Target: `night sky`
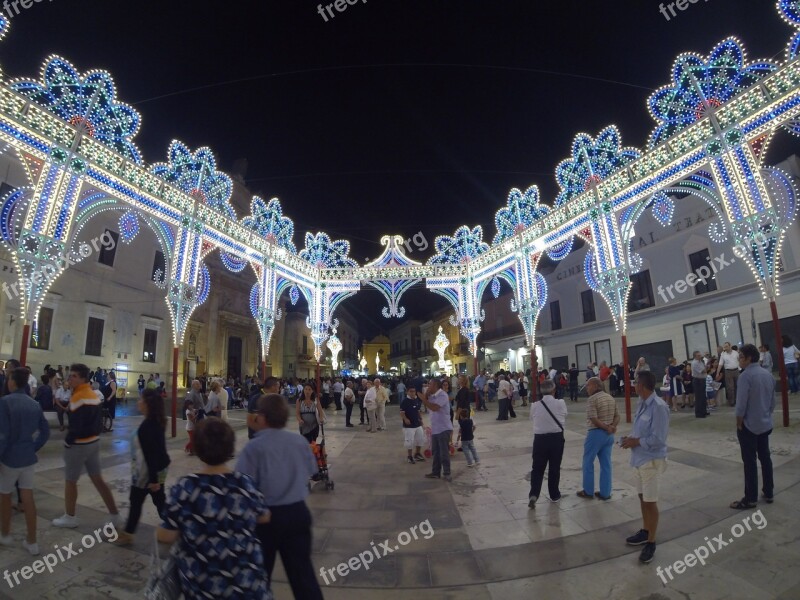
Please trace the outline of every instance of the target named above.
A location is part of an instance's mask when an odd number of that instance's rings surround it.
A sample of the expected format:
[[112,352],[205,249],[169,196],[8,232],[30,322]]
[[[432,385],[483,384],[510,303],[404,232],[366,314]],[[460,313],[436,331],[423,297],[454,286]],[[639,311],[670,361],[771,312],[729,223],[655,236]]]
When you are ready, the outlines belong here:
[[[352,241],[352,256],[360,263],[379,254],[381,235],[396,232],[407,237],[421,231],[430,244],[427,251],[410,254],[418,261],[430,258],[436,235],[451,234],[460,224],[483,225],[487,242],[494,236],[493,213],[504,204],[510,188],[539,184],[547,204],[555,197],[554,167],[568,155],[573,137],[583,130],[593,135],[611,122],[620,126],[624,144],[643,147],[654,123],[645,106],[651,91],[667,83],[674,58],[683,51],[706,53],[727,35],[743,39],[751,58],[780,58],[793,30],[778,17],[774,0],[700,0],[667,22],[656,0],[524,0],[361,0],[324,22],[314,0],[212,2],[190,1],[53,0],[36,4],[12,19],[11,32],[0,45],[0,62],[7,77],[38,76],[40,63],[51,53],[61,54],[82,71],[103,67],[115,76],[119,99],[132,105],[143,114],[137,142],[148,163],[164,160],[169,142],[175,137],[193,148],[208,145],[216,152],[219,169],[231,172],[236,159],[247,158],[246,184],[264,198],[278,197],[296,225],[295,243],[302,249],[304,232],[321,230]],[[347,303],[364,319],[366,335],[390,324],[380,316],[378,291],[366,291]],[[425,318],[430,308],[443,306],[439,298],[420,290],[407,301],[413,316]],[[769,157],[778,161],[791,151],[791,146],[774,144]]]

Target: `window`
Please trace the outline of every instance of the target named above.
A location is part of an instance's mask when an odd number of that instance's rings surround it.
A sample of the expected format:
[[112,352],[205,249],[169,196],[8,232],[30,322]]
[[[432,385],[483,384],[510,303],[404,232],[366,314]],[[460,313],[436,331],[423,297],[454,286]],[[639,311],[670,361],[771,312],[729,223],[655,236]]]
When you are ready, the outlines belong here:
[[716,280],[712,275],[712,270],[710,264],[710,254],[708,248],[703,250],[689,254],[690,269],[697,275],[698,281],[694,287],[695,295],[699,295],[718,290]]
[[416,347],[417,351],[421,351],[421,341],[420,339],[416,339]]
[[302,354],[307,355],[308,353],[308,340],[307,336],[303,336],[302,339]]
[[99,253],[98,262],[107,266],[113,267],[119,234],[116,232],[109,230],[105,230],[105,233],[113,239],[113,244],[110,248],[106,245],[102,245]]
[[102,343],[104,326],[105,320],[93,317],[89,317],[88,321],[85,351],[85,355],[102,356]]
[[42,307],[31,331],[30,347],[45,350],[49,349],[49,345],[51,333],[53,316],[53,308]]
[[596,317],[593,294],[593,290],[587,290],[581,293],[581,298],[583,318],[583,323],[588,323],[596,321]]
[[559,301],[554,301],[550,303],[551,330],[558,330],[562,328],[561,319],[560,309],[560,305]]
[[156,354],[157,338],[158,334],[157,330],[145,328],[144,333],[143,361],[154,363],[156,362]]
[[157,250],[154,258],[151,277],[151,281],[160,282],[166,278],[166,263],[163,251]]
[[655,304],[649,270],[646,270],[631,276],[631,281],[632,285],[628,299],[628,311],[633,312],[644,309],[653,307]]

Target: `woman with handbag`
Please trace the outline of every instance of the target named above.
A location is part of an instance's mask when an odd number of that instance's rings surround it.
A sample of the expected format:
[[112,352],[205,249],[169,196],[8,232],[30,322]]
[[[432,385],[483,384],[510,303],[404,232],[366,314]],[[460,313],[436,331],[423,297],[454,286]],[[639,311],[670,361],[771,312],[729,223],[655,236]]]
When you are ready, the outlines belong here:
[[314,387],[311,383],[307,383],[303,388],[303,397],[296,400],[296,416],[299,424],[300,432],[310,443],[315,442],[319,434],[320,429],[319,424],[325,422],[325,415],[324,411],[317,401]]
[[[272,600],[272,595],[263,562],[262,547],[255,533],[257,524],[270,522],[270,512],[253,479],[227,467],[226,463],[234,455],[235,435],[230,425],[218,418],[206,418],[195,426],[195,452],[205,466],[201,471],[181,478],[170,490],[170,497],[162,514],[163,522],[156,532],[157,541],[164,543],[177,543],[173,551],[182,591],[187,599],[221,597],[235,598],[239,600]],[[148,588],[161,583],[150,581]],[[162,573],[165,579],[170,573]]]

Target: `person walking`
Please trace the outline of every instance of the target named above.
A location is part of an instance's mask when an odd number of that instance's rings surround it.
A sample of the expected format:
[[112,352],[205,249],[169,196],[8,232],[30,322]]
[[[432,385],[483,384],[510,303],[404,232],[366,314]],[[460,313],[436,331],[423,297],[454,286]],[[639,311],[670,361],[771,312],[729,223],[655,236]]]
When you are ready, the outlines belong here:
[[32,555],[39,555],[36,527],[37,516],[33,493],[33,488],[35,465],[38,460],[36,455],[49,439],[50,429],[41,407],[38,403],[25,393],[28,377],[27,369],[17,367],[11,371],[7,382],[10,393],[0,398],[0,545],[9,546],[13,544],[13,539],[10,534],[12,503],[12,493],[18,488],[26,523],[26,536],[23,546]]
[[353,382],[348,380],[343,393],[343,401],[346,412],[346,427],[355,427],[351,422],[352,413],[355,402],[355,394],[353,390]]
[[[400,402],[400,413],[403,424],[404,446],[407,451],[407,461],[410,465],[419,462],[424,462],[425,459],[422,454],[422,446],[425,440],[420,411],[421,407],[421,401],[414,386],[406,389],[406,397]],[[416,453],[412,454],[415,447]]]
[[449,447],[453,426],[449,413],[449,399],[447,395],[441,388],[440,380],[432,377],[428,382],[427,388],[422,397],[423,404],[431,411],[432,453],[432,472],[425,474],[425,478],[439,479],[443,476],[446,481],[451,481],[451,469]]
[[497,420],[505,421],[509,419],[509,414],[512,392],[512,388],[510,384],[507,380],[504,372],[500,371],[497,375],[498,383],[498,389],[497,393],[498,401],[498,415]]
[[544,478],[545,469],[549,466],[548,481],[548,490],[551,502],[558,502],[561,497],[559,486],[560,480],[560,467],[563,455],[565,441],[564,436],[564,427],[567,414],[567,408],[563,399],[556,399],[553,395],[555,391],[555,382],[548,377],[540,386],[542,399],[532,403],[530,413],[530,418],[533,423],[533,435],[531,482],[528,507],[534,509],[540,493]]
[[702,392],[706,389],[707,366],[706,368],[700,351],[694,351],[693,358],[691,364],[692,382],[692,386],[695,391],[695,400],[694,404],[695,418],[705,418],[707,415],[707,395]]
[[378,431],[386,431],[385,407],[389,399],[388,391],[382,384],[380,378],[375,378],[374,383],[376,410],[375,416],[377,423],[377,427]]
[[800,389],[800,377],[798,374],[798,360],[800,360],[800,350],[797,349],[788,335],[782,335],[782,349],[787,375],[788,383],[791,393],[797,393]]
[[333,394],[333,400],[335,405],[336,411],[342,410],[342,400],[343,396],[344,386],[340,378],[336,378],[335,382],[331,386],[331,390]]
[[104,502],[109,513],[115,522],[120,522],[120,516],[112,493],[102,476],[100,461],[100,434],[102,427],[101,399],[95,392],[89,382],[89,368],[83,364],[73,364],[70,368],[69,380],[72,391],[69,408],[69,427],[64,443],[65,483],[65,514],[51,521],[54,527],[75,528],[81,523],[75,515],[78,495],[77,483],[84,468]]
[[467,461],[467,466],[471,468],[475,465],[480,465],[479,457],[474,445],[474,432],[477,428],[471,418],[469,409],[459,409],[458,414],[459,438],[464,455]]
[[223,390],[218,380],[215,379],[211,381],[209,388],[208,399],[204,409],[206,416],[213,417],[222,418],[223,410],[223,395],[227,401],[227,395]]
[[302,437],[285,429],[288,418],[288,406],[279,394],[271,394],[258,399],[256,412],[248,414],[248,425],[256,431],[255,437],[244,446],[236,463],[236,470],[253,478],[271,514],[270,522],[256,525],[255,531],[263,549],[263,564],[269,581],[272,575],[276,556],[280,552],[282,563],[295,599],[323,600],[311,558],[312,542],[312,517],[305,501],[309,493],[308,480],[318,472],[317,461],[309,446]]
[[129,515],[125,528],[120,534],[116,543],[124,545],[132,543],[140,518],[145,499],[150,495],[159,515],[163,512],[166,501],[164,486],[167,474],[167,469],[171,461],[166,449],[165,429],[167,422],[164,401],[155,390],[145,390],[138,399],[137,406],[144,419],[131,437],[131,456],[132,460]]
[[639,400],[631,434],[622,438],[620,447],[632,450],[630,463],[634,470],[643,523],[642,529],[625,540],[628,545],[644,545],[639,558],[639,562],[646,563],[652,562],[656,549],[656,536],[659,518],[658,501],[660,479],[667,467],[666,457],[670,410],[666,403],[655,394],[656,378],[652,372],[643,370],[638,373],[636,384],[636,390]]
[[580,370],[576,367],[576,363],[572,363],[571,367],[568,372],[569,380],[569,394],[571,402],[578,402],[578,381]]
[[[592,500],[595,496],[603,500],[610,500],[612,491],[612,469],[611,454],[614,442],[614,437],[620,418],[615,399],[602,389],[602,383],[596,378],[591,378],[586,385],[589,396],[587,403],[587,422],[588,430],[584,445],[584,450],[582,467],[583,475],[583,488],[577,492],[578,497]],[[594,492],[594,459],[599,457],[600,469],[599,491]]]
[[156,532],[157,541],[169,544],[178,543],[175,556],[183,594],[186,599],[227,597],[239,600],[272,600],[268,575],[264,567],[264,552],[257,536],[258,527],[271,519],[271,513],[254,480],[247,474],[232,471],[226,464],[234,454],[235,434],[228,423],[218,418],[208,418],[199,422],[196,431],[196,452],[203,464],[202,470],[179,479],[170,489],[170,496],[161,516],[163,521]]
[[718,373],[724,373],[724,381],[726,398],[729,406],[734,406],[736,401],[736,386],[739,375],[739,370],[738,353],[733,350],[729,342],[725,342],[719,358]]
[[365,393],[363,403],[367,416],[368,432],[373,433],[377,432],[377,423],[376,414],[377,408],[376,391],[372,383],[367,380],[362,380],[362,383],[365,387]]
[[320,428],[320,424],[325,422],[325,415],[324,411],[317,401],[314,386],[310,383],[303,385],[303,397],[296,400],[296,416],[299,426],[301,435],[307,439],[309,443],[315,442],[319,435]]
[[741,500],[733,502],[730,507],[736,509],[747,509],[756,507],[758,498],[758,471],[756,457],[760,463],[762,474],[762,496],[767,503],[772,503],[774,489],[772,460],[770,456],[769,437],[773,428],[773,414],[775,407],[775,380],[771,374],[759,366],[759,352],[753,344],[746,344],[739,350],[738,359],[743,370],[739,377],[735,411],[738,437],[744,469],[744,496]]
[[101,385],[101,391],[103,395],[103,406],[108,412],[110,422],[108,430],[109,432],[113,431],[113,422],[115,418],[116,405],[117,401],[117,385],[115,373],[112,369],[106,376],[106,383]]

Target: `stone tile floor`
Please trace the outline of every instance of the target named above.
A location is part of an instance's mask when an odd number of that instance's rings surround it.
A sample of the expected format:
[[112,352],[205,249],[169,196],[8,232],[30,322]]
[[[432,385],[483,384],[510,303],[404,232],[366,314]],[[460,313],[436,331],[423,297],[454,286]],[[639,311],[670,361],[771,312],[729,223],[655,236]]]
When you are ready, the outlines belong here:
[[[625,546],[624,538],[640,528],[640,513],[626,452],[615,447],[613,498],[607,502],[579,499],[585,404],[570,404],[561,482],[563,500],[555,505],[542,496],[534,511],[527,507],[530,472],[531,429],[526,409],[519,409],[518,419],[499,423],[492,412],[476,415],[476,443],[482,465],[469,470],[460,452],[453,459],[453,483],[422,478],[431,462],[414,465],[405,463],[397,407],[387,409],[388,431],[369,435],[361,426],[345,429],[343,413],[332,415],[325,436],[335,490],[316,485],[308,501],[315,517],[315,567],[333,568],[387,539],[392,552],[362,569],[322,585],[326,599],[434,599],[461,598],[513,600],[532,597],[572,599],[800,599],[800,485],[800,409],[793,409],[793,427],[776,427],[771,443],[775,468],[776,498],[773,505],[759,504],[762,528],[753,527],[700,564],[663,582],[658,573],[720,533],[729,540],[750,511],[732,511],[727,504],[742,496],[742,470],[731,408],[723,408],[705,421],[695,420],[688,409],[671,417],[670,460],[659,503],[661,514],[657,555],[650,565],[638,564],[638,549]],[[104,541],[14,587],[0,579],[0,598],[122,599],[137,598],[147,574],[157,516],[148,504],[134,546],[122,549]],[[57,546],[89,544],[86,537],[109,521],[102,503],[86,477],[79,484],[79,529],[52,529],[49,520],[63,513],[62,434],[54,428],[51,442],[42,450],[36,479],[40,545],[44,553]],[[129,437],[140,418],[126,415],[116,421],[114,433],[103,436],[104,474],[126,514],[129,479]],[[185,434],[181,420],[177,439],[167,441],[173,459],[168,484],[199,466],[197,459],[184,455]],[[0,548],[0,573],[20,569],[34,560],[20,547]],[[278,599],[292,598],[279,562],[272,587]],[[239,448],[246,441],[243,412],[231,411],[231,423],[237,431]],[[12,519],[12,535],[21,542],[24,523],[18,515]],[[433,530],[420,528],[416,539],[406,537],[411,527],[427,521]]]

